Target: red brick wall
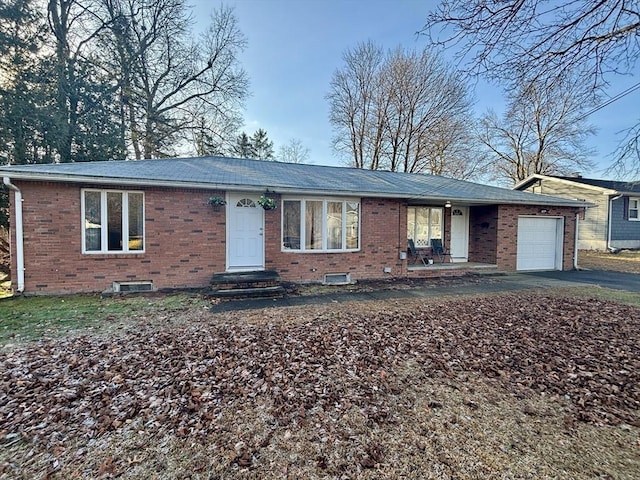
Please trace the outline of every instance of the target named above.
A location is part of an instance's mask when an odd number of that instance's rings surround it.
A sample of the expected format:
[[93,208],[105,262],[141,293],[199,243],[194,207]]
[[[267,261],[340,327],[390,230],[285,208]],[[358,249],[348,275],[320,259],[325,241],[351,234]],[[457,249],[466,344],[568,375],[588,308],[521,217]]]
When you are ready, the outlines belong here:
[[[496,262],[499,269],[512,271],[516,270],[517,260],[517,237],[518,217],[522,215],[531,216],[556,217],[564,217],[563,271],[573,269],[573,260],[575,241],[575,214],[579,212],[577,208],[567,207],[529,206],[500,205],[498,209]],[[539,212],[546,209],[546,213]]]
[[496,205],[490,206],[479,206],[470,208],[469,219],[469,261],[474,262],[492,264],[496,264],[497,231],[498,209]]
[[[145,254],[81,254],[81,190],[80,186],[15,181],[23,193],[25,265],[25,293],[60,293],[102,291],[112,288],[112,281],[153,281],[155,288],[172,288],[201,287],[209,284],[212,273],[225,270],[225,229],[224,210],[217,212],[206,202],[215,191],[152,188],[148,189],[132,189],[145,192]],[[15,261],[15,257],[12,261],[12,277],[16,289]],[[13,207],[11,221],[15,222]]]

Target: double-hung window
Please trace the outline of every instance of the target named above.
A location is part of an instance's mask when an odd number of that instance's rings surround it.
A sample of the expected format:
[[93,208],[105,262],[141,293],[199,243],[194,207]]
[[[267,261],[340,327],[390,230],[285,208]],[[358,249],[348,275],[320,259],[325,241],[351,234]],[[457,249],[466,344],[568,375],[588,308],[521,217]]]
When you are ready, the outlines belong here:
[[431,239],[442,239],[442,231],[443,209],[439,208],[416,206],[409,206],[407,209],[407,238],[412,239],[418,248],[429,247]]
[[635,221],[640,221],[640,198],[629,198],[628,209],[628,219]]
[[144,249],[144,196],[143,192],[104,190],[96,190],[84,189],[82,193],[82,253],[142,253]]
[[282,228],[283,250],[306,251],[310,252],[325,251],[352,251],[360,249],[360,204],[359,200],[323,199],[284,199],[282,210]]

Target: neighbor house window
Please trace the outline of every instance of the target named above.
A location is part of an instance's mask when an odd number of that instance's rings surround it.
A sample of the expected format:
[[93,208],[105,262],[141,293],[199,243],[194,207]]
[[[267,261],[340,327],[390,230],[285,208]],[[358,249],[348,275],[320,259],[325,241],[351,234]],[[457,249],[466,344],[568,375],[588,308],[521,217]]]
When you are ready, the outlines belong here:
[[640,220],[640,214],[639,216],[640,208],[640,198],[629,198],[628,216],[629,220],[633,220],[637,221]]
[[309,251],[343,251],[356,250],[360,249],[359,201],[351,200],[298,199],[294,200],[285,199],[282,203],[282,237],[284,250]]
[[144,251],[144,196],[142,192],[138,192],[94,190],[82,190],[83,238],[83,253],[138,253]]
[[417,247],[429,247],[431,239],[442,239],[442,231],[443,209],[427,207],[409,206],[407,209],[407,238],[412,239]]

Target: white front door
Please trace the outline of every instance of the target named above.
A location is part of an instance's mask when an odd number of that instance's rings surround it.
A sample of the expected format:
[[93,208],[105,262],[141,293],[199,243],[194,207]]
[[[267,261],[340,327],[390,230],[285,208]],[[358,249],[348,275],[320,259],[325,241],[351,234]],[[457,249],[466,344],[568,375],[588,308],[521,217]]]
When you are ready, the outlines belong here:
[[450,257],[452,262],[468,262],[468,254],[469,234],[468,207],[463,207],[451,206],[451,228],[450,251]]
[[234,271],[260,270],[264,268],[264,209],[257,203],[260,196],[253,194],[234,193],[229,195],[227,207],[227,270]]

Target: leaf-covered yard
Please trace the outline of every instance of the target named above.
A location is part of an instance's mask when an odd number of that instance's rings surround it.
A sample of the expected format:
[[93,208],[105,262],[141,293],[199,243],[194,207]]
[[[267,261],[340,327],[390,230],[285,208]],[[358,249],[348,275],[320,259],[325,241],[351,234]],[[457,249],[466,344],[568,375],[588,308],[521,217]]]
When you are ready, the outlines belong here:
[[616,302],[537,293],[442,300],[350,303],[297,308],[278,308],[213,315],[202,308],[179,311],[163,322],[141,320],[121,333],[82,335],[34,342],[8,349],[0,357],[0,441],[4,442],[0,462],[0,478],[25,478],[317,478],[637,478],[640,474],[640,309]]

